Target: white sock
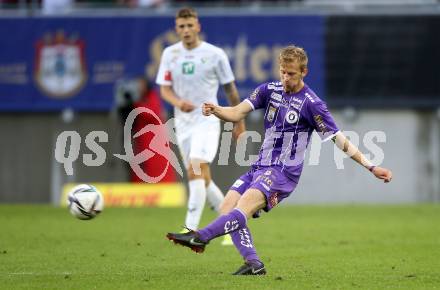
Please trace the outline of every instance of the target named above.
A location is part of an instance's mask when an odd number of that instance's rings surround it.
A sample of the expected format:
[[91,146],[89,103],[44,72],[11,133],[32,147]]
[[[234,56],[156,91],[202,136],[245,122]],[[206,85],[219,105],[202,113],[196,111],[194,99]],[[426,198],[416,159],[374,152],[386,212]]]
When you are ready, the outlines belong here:
[[207,193],[207,197],[208,201],[212,207],[215,211],[219,212],[221,202],[224,200],[224,196],[221,191],[218,187],[214,182],[212,179],[206,189]]
[[200,222],[201,217],[204,207],[206,199],[206,194],[205,183],[204,179],[189,180],[189,193],[188,208],[185,223],[186,227],[192,230],[197,230]]

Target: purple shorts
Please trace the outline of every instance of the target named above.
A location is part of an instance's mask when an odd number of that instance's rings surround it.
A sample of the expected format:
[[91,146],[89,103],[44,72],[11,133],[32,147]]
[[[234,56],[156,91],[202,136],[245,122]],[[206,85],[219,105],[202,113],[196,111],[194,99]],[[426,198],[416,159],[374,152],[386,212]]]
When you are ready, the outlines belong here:
[[257,189],[264,193],[266,200],[266,207],[262,209],[267,212],[269,211],[285,198],[289,196],[293,192],[296,187],[297,183],[285,176],[278,167],[267,167],[266,168],[252,169],[236,180],[230,189],[236,191],[242,195],[247,189],[252,188]]

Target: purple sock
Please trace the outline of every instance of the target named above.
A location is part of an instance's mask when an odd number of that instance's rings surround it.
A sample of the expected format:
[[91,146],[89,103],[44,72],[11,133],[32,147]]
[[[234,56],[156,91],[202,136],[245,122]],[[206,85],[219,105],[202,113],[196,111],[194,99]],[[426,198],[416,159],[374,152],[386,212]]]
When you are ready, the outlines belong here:
[[232,210],[232,211],[225,215],[220,216],[207,226],[197,231],[199,234],[201,240],[207,242],[217,237],[236,231],[241,228],[246,226],[246,215],[238,209],[236,208]]
[[256,252],[256,250],[253,243],[253,239],[249,229],[246,225],[245,227],[243,227],[238,230],[231,233],[232,241],[242,257],[247,261],[256,260],[260,261],[259,257]]

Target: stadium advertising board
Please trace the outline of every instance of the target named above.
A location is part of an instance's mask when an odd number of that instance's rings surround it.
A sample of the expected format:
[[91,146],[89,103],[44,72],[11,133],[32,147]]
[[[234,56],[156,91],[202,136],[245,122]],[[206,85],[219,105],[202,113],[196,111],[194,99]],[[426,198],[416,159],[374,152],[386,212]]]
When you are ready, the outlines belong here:
[[[145,74],[154,81],[162,51],[165,47],[177,41],[177,37],[174,32],[174,21],[172,16],[162,17],[132,17],[28,18],[0,19],[0,102],[0,111],[57,111],[67,107],[77,110],[88,111],[105,111],[113,108],[115,83],[120,79],[136,77]],[[320,95],[324,95],[324,19],[319,16],[210,16],[201,18],[203,37],[207,41],[223,48],[229,56],[242,98],[260,83],[278,79],[277,55],[280,48],[291,43],[305,47],[310,56],[309,68],[312,73],[308,76],[307,81]]]
[[[105,207],[179,207],[184,206],[185,200],[186,198],[184,185],[177,183],[162,183],[152,184],[138,183],[93,183],[93,185],[103,194]],[[62,206],[67,206],[67,194],[76,184],[66,184],[63,189],[62,197],[60,200]]]

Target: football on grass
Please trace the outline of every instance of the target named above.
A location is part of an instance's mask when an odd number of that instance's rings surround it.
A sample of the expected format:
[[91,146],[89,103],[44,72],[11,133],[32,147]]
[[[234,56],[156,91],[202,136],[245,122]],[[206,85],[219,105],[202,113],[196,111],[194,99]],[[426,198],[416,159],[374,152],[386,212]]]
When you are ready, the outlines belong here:
[[98,215],[103,209],[104,205],[104,201],[102,195],[94,186],[86,184],[81,184],[71,189],[68,195],[68,206],[71,214],[77,218],[83,220],[88,220],[92,219]]

